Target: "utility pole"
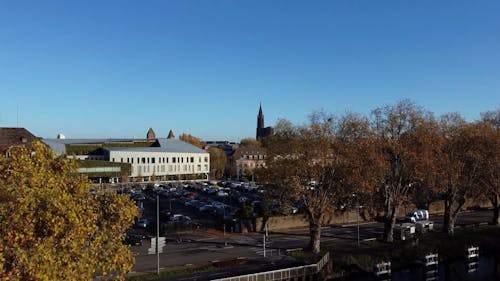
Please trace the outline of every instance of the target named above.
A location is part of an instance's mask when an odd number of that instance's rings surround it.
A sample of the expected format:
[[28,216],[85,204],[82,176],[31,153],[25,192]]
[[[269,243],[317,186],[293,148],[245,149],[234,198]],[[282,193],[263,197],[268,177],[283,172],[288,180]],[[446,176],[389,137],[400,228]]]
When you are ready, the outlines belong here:
[[357,207],[356,205],[357,211],[357,246],[360,247],[360,233],[359,216],[359,212],[360,208],[359,203]]
[[268,238],[268,227],[267,229],[268,220],[266,220],[265,227],[265,232],[266,242]]
[[160,195],[156,194],[157,208],[157,220],[156,227],[157,225],[156,240],[156,244],[157,262],[157,274],[159,277],[160,273],[159,256],[159,221],[160,223],[159,216],[159,196]]
[[263,234],[263,257],[266,257],[266,245],[268,237],[267,220],[266,223],[264,225],[265,230]]
[[266,237],[264,232],[263,237],[263,257],[266,257]]

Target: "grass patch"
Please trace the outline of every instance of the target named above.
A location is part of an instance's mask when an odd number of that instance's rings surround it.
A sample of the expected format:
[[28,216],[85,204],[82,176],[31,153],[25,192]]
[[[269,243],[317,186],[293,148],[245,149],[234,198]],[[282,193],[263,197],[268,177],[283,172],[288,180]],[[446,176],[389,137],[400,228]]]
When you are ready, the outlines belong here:
[[343,257],[342,257],[337,264],[339,268],[347,268],[353,266],[355,266],[363,270],[367,271],[371,270],[372,267],[376,260],[374,256],[370,255],[351,255]]
[[311,264],[316,263],[329,251],[327,250],[322,250],[319,254],[315,254],[311,252],[300,250],[296,251],[291,251],[288,255],[297,259],[298,260],[302,261],[306,264]]

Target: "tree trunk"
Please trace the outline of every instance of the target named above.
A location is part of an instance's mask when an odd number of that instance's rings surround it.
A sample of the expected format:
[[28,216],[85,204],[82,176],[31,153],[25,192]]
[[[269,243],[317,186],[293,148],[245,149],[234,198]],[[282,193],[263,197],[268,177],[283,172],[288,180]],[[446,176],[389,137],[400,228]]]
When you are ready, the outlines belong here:
[[396,215],[398,208],[398,206],[393,206],[390,210],[386,216],[384,223],[384,235],[383,237],[385,242],[393,243],[394,239],[394,234],[393,236],[394,230],[394,226],[396,222]]
[[451,214],[449,217],[448,223],[446,227],[447,234],[451,237],[454,236],[454,230],[457,214]]
[[269,216],[266,216],[266,215],[262,217],[262,221],[260,230],[261,232],[265,231],[265,227],[269,219]]
[[448,236],[452,237],[454,234],[455,223],[459,213],[462,207],[465,202],[465,200],[459,201],[453,201],[449,199],[444,200],[445,204],[444,225],[444,229],[448,235]]
[[498,194],[493,194],[491,200],[493,207],[493,217],[492,224],[498,227],[499,225],[500,227],[500,195]]
[[310,240],[308,248],[310,250],[314,253],[316,254],[320,252],[321,232],[321,224],[317,223],[312,220],[311,219],[309,223],[310,233]]
[[[453,235],[454,221],[453,223],[451,222],[452,218],[452,204],[450,199],[446,198],[444,201],[444,215],[443,230],[447,232],[449,236],[450,235],[451,237]],[[451,235],[450,234],[450,225],[453,224],[453,226],[451,226]]]

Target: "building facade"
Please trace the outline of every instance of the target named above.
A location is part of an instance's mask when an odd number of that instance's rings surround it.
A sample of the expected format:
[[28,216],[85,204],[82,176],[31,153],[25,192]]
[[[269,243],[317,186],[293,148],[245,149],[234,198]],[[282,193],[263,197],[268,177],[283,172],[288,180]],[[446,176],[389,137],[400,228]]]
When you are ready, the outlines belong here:
[[8,148],[15,145],[24,145],[31,146],[32,142],[39,139],[30,132],[24,128],[10,127],[4,127],[0,129],[0,155],[4,155],[8,156]]
[[104,149],[106,161],[118,163],[127,163],[131,165],[131,171],[130,176],[131,180],[147,181],[156,180],[160,181],[190,179],[206,179],[210,169],[210,157],[208,152],[186,143],[179,140],[168,139],[164,139],[160,141],[168,145],[165,147],[131,147],[125,148],[117,147]]
[[266,152],[265,148],[257,147],[253,147],[251,148],[240,148],[236,149],[231,158],[231,165],[233,168],[234,176],[238,177],[236,178],[246,177],[250,180],[253,173],[254,169],[265,166]]
[[149,129],[146,139],[42,139],[44,143],[51,147],[56,154],[63,155],[82,161],[84,167],[79,170],[83,173],[99,173],[108,175],[114,171],[116,175],[104,179],[98,178],[92,180],[100,182],[141,181],[158,181],[181,180],[208,179],[210,168],[210,156],[208,152],[188,143],[174,139],[152,139],[152,129]]

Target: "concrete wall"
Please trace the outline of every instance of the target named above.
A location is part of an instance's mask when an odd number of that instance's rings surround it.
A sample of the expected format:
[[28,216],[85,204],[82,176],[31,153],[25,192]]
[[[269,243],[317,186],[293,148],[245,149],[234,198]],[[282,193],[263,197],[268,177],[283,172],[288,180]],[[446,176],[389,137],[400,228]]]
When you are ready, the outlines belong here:
[[[269,218],[267,226],[269,230],[274,231],[283,229],[298,228],[305,228],[309,227],[309,223],[306,215],[302,214],[294,214],[296,215],[282,216],[277,216]],[[335,212],[326,218],[324,225],[345,224],[352,224],[357,222],[357,211],[351,211],[349,212]],[[359,217],[359,222],[371,221],[371,217],[367,216],[362,210]],[[262,218],[258,218],[255,223],[255,227],[256,231],[260,231],[262,228]]]
[[[308,228],[309,224],[306,215],[302,214],[297,214],[295,215],[270,217],[267,225],[269,231],[276,231],[293,228]],[[324,225],[334,225],[357,224],[358,218],[356,210],[343,212],[337,211],[326,218]],[[464,206],[463,210],[470,209],[476,207],[488,208],[492,206],[488,200],[479,200],[475,201],[469,200]],[[437,201],[430,204],[428,209],[430,214],[444,214],[444,205],[443,201]],[[365,222],[374,221],[375,214],[370,214],[366,209],[360,209],[359,221],[360,223]],[[418,209],[413,205],[401,206],[397,217],[402,217],[410,211]],[[263,229],[262,224],[262,218],[257,218],[254,224],[255,231],[260,231]]]

